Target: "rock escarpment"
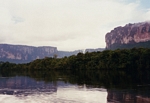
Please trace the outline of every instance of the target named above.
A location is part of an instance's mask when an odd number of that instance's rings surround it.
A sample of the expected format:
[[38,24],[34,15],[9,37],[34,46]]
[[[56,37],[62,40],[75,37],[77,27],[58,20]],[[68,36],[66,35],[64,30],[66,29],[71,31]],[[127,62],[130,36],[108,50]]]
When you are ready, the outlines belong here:
[[54,54],[57,54],[57,48],[55,47],[46,46],[40,47],[27,46],[21,45],[12,45],[4,44],[0,44],[0,61],[5,61],[22,63],[29,62],[36,59],[41,59],[47,57],[53,57]]
[[87,49],[86,48],[85,53],[88,52],[96,52],[105,50],[105,48],[99,48],[95,49]]
[[106,44],[106,49],[110,49],[125,48],[142,47],[148,47],[150,48],[150,22],[141,22],[143,23],[128,24],[123,27],[120,27],[122,26],[116,28],[110,32],[106,34],[105,38]]

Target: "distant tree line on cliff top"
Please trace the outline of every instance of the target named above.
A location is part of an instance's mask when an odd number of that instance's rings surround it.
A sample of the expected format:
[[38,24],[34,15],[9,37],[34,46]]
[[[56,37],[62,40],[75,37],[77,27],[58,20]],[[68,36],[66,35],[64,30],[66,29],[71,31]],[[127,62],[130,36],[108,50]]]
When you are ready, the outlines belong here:
[[144,42],[140,42],[138,43],[134,42],[126,44],[120,44],[116,43],[111,45],[107,48],[105,49],[114,50],[119,48],[120,49],[131,49],[136,47],[137,48],[150,48],[150,44],[149,46],[150,42],[150,41],[146,41]]

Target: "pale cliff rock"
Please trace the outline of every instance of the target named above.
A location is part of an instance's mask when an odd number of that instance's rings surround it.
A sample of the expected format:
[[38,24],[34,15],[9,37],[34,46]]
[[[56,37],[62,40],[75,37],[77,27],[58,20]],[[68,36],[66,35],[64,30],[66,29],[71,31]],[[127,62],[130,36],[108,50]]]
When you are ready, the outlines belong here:
[[95,49],[87,49],[86,48],[85,53],[88,52],[96,52],[105,50],[105,48],[99,48]]
[[[128,24],[123,27],[120,27],[122,26],[116,28],[110,32],[106,34],[105,38],[106,44],[106,49],[120,48],[118,47],[122,45],[133,44],[147,42],[149,42],[150,40],[150,22],[141,22],[143,23]],[[134,46],[135,45],[131,46],[134,47]]]
[[27,46],[21,45],[14,45],[4,44],[0,44],[0,61],[4,61],[17,62],[15,61],[22,62],[29,62],[36,59],[41,59],[47,57],[53,57],[54,54],[57,54],[57,48],[55,47],[46,46],[40,47]]

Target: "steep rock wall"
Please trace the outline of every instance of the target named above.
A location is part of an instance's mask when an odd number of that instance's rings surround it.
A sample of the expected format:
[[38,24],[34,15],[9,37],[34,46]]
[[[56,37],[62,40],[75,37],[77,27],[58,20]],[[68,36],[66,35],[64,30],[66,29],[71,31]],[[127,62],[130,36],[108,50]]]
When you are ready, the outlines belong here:
[[105,39],[106,45],[106,49],[110,49],[119,48],[119,46],[129,44],[143,43],[144,42],[150,41],[150,22],[141,22],[143,23],[128,24],[123,27],[120,27],[122,26],[116,28],[110,32],[106,34]]
[[51,57],[55,54],[57,54],[57,48],[55,47],[46,46],[40,47],[27,46],[21,45],[14,45],[4,44],[0,44],[0,61],[12,61],[16,62],[14,61],[23,62],[29,62],[36,59],[41,59],[45,57]]

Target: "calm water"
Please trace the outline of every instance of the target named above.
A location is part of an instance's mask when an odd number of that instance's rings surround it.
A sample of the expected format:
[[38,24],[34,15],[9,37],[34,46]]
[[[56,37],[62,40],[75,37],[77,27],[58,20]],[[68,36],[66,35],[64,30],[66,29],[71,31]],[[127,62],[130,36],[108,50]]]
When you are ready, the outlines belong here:
[[6,77],[0,78],[0,103],[150,103],[150,90],[148,86],[144,87],[144,89],[143,90],[143,86],[138,86],[138,89],[130,89],[126,90],[118,89],[107,89],[93,86],[89,86],[85,84],[81,85],[73,84],[66,82],[61,78],[56,81],[47,82],[37,79],[37,80],[32,78],[21,76],[18,76],[14,77]]

